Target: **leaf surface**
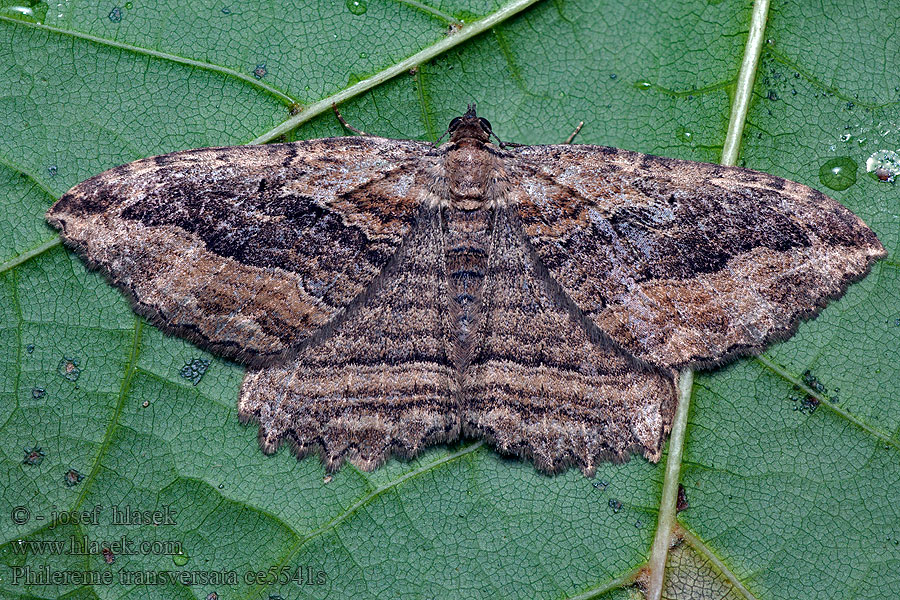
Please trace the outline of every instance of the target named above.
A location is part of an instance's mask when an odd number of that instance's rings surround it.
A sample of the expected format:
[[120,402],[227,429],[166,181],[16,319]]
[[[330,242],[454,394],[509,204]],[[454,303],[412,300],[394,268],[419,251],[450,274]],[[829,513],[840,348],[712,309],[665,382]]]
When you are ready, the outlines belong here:
[[[625,594],[621,587],[649,557],[664,469],[636,457],[624,465],[603,465],[592,480],[573,470],[551,478],[472,440],[431,449],[412,462],[392,461],[372,474],[345,468],[328,479],[315,457],[298,462],[286,449],[269,458],[258,450],[255,428],[239,425],[235,405],[243,369],[162,334],[135,316],[121,295],[58,243],[42,214],[73,184],[119,163],[184,148],[248,143],[291,117],[291,110],[326,99],[445,39],[454,27],[504,10],[501,2],[351,0],[347,3],[225,2],[86,4],[0,3],[0,437],[0,595],[5,597],[152,598],[363,598],[388,597],[567,598]],[[896,22],[879,2],[826,6],[781,1],[772,7],[742,149],[742,164],[817,187],[842,202],[875,229],[890,255],[842,299],[769,353],[696,378],[682,474],[689,506],[677,519],[689,534],[672,567],[682,584],[670,597],[704,597],[703,576],[685,564],[713,564],[717,585],[754,598],[895,598],[900,592],[900,327],[897,186],[867,176],[865,162],[874,151],[900,149],[900,92],[896,87]],[[750,16],[749,5],[726,2],[539,2],[492,29],[342,104],[349,122],[381,136],[433,140],[474,100],[502,139],[525,143],[559,143],[583,120],[579,141],[713,163],[719,159]],[[78,555],[18,541],[70,543],[83,537],[111,545],[124,537],[134,544],[108,565],[101,554]],[[823,163],[844,155],[856,163],[856,183],[843,190],[826,189],[818,175]],[[114,581],[89,585],[75,581],[29,585],[22,574],[109,571]],[[332,115],[322,113],[290,134],[291,140],[344,134]],[[119,511],[176,511],[171,524],[114,524],[113,506]],[[195,359],[212,361],[196,385],[180,372]],[[39,465],[23,464],[24,449],[39,446],[44,454]],[[268,584],[265,573],[288,573],[295,581]],[[77,524],[53,512],[88,511]],[[64,485],[70,468],[84,476],[75,486]],[[167,572],[184,579],[159,580]]]

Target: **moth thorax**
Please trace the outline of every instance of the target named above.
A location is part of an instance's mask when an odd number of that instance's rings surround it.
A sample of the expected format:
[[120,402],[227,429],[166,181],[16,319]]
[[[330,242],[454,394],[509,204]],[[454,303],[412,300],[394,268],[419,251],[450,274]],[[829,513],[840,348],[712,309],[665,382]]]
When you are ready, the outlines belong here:
[[489,208],[488,202],[482,197],[458,197],[454,198],[451,198],[450,209],[469,212],[483,210]]

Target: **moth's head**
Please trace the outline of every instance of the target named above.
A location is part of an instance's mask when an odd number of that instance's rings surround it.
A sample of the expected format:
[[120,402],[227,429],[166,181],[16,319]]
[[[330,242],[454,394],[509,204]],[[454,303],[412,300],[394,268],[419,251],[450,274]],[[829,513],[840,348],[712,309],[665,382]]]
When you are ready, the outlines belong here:
[[477,117],[475,104],[470,104],[466,113],[463,116],[454,118],[450,123],[448,129],[451,142],[458,142],[464,139],[473,139],[483,142],[488,142],[492,133],[491,125],[486,119]]

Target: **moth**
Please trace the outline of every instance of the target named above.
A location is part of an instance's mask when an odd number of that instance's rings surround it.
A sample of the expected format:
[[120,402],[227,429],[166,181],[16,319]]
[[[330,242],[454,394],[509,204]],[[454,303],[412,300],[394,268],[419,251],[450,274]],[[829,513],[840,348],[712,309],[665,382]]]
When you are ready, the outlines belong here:
[[269,454],[287,441],[299,457],[316,451],[330,471],[347,461],[368,471],[394,454],[411,458],[427,446],[466,437],[485,439],[501,453],[528,457],[540,471],[555,472],[574,464],[590,476],[601,461],[623,460],[635,452],[657,462],[673,418],[680,369],[712,368],[791,336],[801,320],[812,317],[887,254],[872,230],[838,202],[804,185],[752,170],[666,158],[595,145],[507,146],[491,143],[492,127],[472,106],[448,125],[449,141],[441,145],[376,137],[339,137],[283,144],[196,149],[143,159],[108,170],[73,187],[46,214],[67,244],[129,297],[136,311],[160,328],[248,367],[237,401],[241,420],[259,422],[259,445]]

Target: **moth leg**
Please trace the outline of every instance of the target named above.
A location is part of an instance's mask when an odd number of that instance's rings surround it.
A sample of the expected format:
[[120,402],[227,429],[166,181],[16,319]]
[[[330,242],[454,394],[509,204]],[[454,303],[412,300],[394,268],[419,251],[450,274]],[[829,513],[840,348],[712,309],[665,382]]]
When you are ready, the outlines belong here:
[[[580,121],[579,123],[563,143],[565,145],[570,145],[574,139],[584,126],[584,121]],[[506,141],[506,142],[500,140],[496,135],[492,133],[497,140],[501,148],[511,147],[512,148],[529,146],[524,144]]]
[[336,117],[342,125],[344,127],[357,134],[361,136],[366,136],[371,137],[371,134],[365,132],[361,130],[356,128],[348,123],[344,118],[337,107],[333,102],[332,107]]
[[580,121],[579,123],[573,131],[568,137],[564,143],[566,145],[571,144],[584,125],[584,121]]

